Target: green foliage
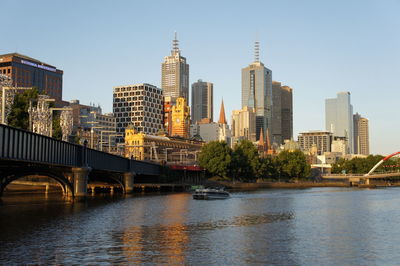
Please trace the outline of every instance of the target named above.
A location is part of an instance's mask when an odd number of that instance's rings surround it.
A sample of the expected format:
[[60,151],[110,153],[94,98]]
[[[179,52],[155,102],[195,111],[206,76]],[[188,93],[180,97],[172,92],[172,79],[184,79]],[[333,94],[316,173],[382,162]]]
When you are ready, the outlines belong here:
[[256,179],[261,165],[259,156],[256,148],[253,143],[247,140],[243,140],[238,143],[235,147],[233,151],[232,169],[233,177],[238,180],[248,181]]
[[[332,167],[332,173],[343,173],[341,172],[351,173],[364,174],[369,172],[373,166],[377,164],[380,160],[384,158],[383,156],[379,155],[370,155],[365,158],[354,158],[350,160],[346,160],[342,158],[335,164]],[[384,166],[399,165],[399,158],[392,158],[381,165],[377,171],[391,171],[394,169],[391,167],[388,168]],[[394,168],[397,169],[399,168]]]
[[286,178],[306,178],[309,176],[311,169],[310,165],[308,163],[304,153],[299,150],[293,152],[283,151],[278,155],[277,159],[279,167],[279,172],[281,177]]
[[225,142],[213,141],[203,146],[199,158],[200,166],[206,169],[210,173],[222,177],[227,177],[230,169],[232,158],[232,150]]
[[309,176],[310,172],[310,166],[307,161],[305,155],[300,151],[291,152],[285,151],[281,152],[278,157],[272,157],[260,158],[257,148],[249,140],[243,140],[236,145],[233,150],[224,142],[213,141],[203,146],[202,150],[199,157],[200,165],[204,168],[212,175],[225,178],[229,177],[234,180],[247,181],[254,181],[257,179],[275,179],[282,178],[286,179],[295,178],[305,178]]
[[62,130],[60,124],[60,114],[55,114],[53,117],[52,125],[53,133],[53,138],[60,140],[62,139]]
[[27,130],[29,129],[29,117],[28,110],[30,101],[36,102],[39,94],[38,89],[34,88],[32,89],[26,90],[22,93],[15,94],[14,102],[11,108],[11,112],[8,117],[8,124],[10,126]]

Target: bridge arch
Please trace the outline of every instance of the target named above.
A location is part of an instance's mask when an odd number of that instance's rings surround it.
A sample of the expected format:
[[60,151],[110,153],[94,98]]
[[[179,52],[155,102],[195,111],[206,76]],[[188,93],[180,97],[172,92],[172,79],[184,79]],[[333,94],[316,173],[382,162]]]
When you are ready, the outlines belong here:
[[64,195],[73,195],[73,185],[65,176],[54,173],[52,171],[40,170],[35,170],[31,169],[33,170],[28,170],[18,171],[11,174],[3,174],[3,175],[0,179],[0,198],[4,192],[5,188],[12,182],[21,178],[28,176],[36,175],[45,176],[50,178],[58,182],[61,188]]
[[365,173],[365,176],[369,176],[370,175],[383,163],[393,157],[400,154],[400,150],[399,152],[396,152],[391,154],[387,156],[381,160],[373,167],[371,169],[366,175]]

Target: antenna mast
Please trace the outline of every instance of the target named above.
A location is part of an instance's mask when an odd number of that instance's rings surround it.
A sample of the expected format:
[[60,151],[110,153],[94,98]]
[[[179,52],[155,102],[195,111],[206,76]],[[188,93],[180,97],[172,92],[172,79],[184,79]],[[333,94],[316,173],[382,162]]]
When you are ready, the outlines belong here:
[[260,61],[259,58],[259,50],[260,48],[259,43],[260,42],[256,41],[255,40],[254,49],[255,62],[259,62]]

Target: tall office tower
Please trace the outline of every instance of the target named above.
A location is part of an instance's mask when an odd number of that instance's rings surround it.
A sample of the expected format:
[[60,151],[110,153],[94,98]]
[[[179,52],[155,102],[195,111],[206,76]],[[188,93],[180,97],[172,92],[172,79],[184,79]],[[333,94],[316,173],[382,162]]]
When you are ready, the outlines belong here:
[[116,117],[117,129],[117,133],[124,134],[126,128],[130,123],[135,127],[137,132],[141,132],[154,135],[163,128],[163,101],[162,90],[155,86],[148,84],[143,83],[139,84],[135,84],[131,85],[114,87],[113,100],[113,109],[114,117]]
[[279,144],[283,144],[282,135],[282,116],[281,97],[282,93],[281,92],[281,83],[279,82],[273,81],[272,84],[272,97],[273,101],[272,112],[272,142],[275,143]]
[[368,155],[370,154],[369,147],[369,120],[366,118],[361,118],[359,121],[358,125],[359,139],[359,153],[364,155]]
[[255,142],[256,140],[256,114],[254,108],[246,106],[239,110],[234,110],[232,114],[232,133],[235,142],[241,139],[246,139]]
[[281,86],[281,121],[282,139],[283,141],[292,139],[293,137],[293,90],[291,87],[287,86]]
[[198,81],[192,84],[192,97],[191,118],[193,124],[205,118],[209,119],[212,123],[213,119],[213,84],[209,82],[203,82],[202,80],[198,80]]
[[272,129],[272,125],[271,121],[272,117],[272,71],[265,67],[259,58],[259,42],[255,42],[255,60],[247,67],[242,69],[242,109],[246,106],[250,108],[254,108],[256,113],[256,139],[259,139],[260,129],[262,128],[265,134],[267,129],[271,135]]
[[184,97],[188,102],[189,98],[189,66],[186,62],[186,57],[181,56],[181,52],[179,48],[179,42],[177,39],[176,31],[175,33],[175,37],[173,41],[173,48],[170,56],[164,57],[164,61],[162,64],[162,74],[161,87],[163,91],[164,96],[169,96],[172,98],[172,102],[175,103],[176,98],[180,97]]
[[37,87],[40,92],[44,92],[52,98],[56,99],[56,103],[60,103],[62,100],[62,81],[63,71],[53,66],[27,56],[16,53],[9,54],[0,55],[0,73],[4,74],[12,78],[14,88],[15,87]]
[[360,118],[361,120],[361,115],[358,113],[357,113],[353,115],[353,133],[354,145],[353,143],[354,148],[353,150],[354,154],[359,154],[359,136],[358,125]]
[[361,116],[361,115],[357,113],[353,115],[353,119],[354,141],[354,154],[358,154],[369,155],[369,123],[368,119]]
[[326,126],[326,130],[332,132],[334,137],[343,137],[347,138],[348,148],[347,153],[353,153],[354,146],[353,145],[353,108],[350,102],[350,92],[340,92],[337,94],[337,98],[330,99],[326,99],[325,106]]
[[292,89],[287,86],[282,86],[280,82],[274,81],[272,83],[272,97],[273,101],[272,110],[272,143],[283,144],[285,140],[292,139],[293,135],[293,112]]
[[190,128],[190,108],[188,107],[186,99],[183,97],[178,97],[176,100],[176,104],[172,106],[172,110],[171,115],[172,125],[171,136],[178,136],[184,138],[189,138]]

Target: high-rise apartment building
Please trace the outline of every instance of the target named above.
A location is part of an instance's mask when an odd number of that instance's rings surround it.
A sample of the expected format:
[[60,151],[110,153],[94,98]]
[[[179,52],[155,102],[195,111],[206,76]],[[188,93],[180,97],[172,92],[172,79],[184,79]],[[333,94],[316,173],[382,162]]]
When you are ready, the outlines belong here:
[[137,132],[143,132],[147,134],[153,135],[163,128],[163,98],[161,89],[152,85],[143,83],[141,84],[135,84],[131,85],[114,87],[113,100],[113,109],[114,117],[116,117],[117,129],[117,133],[124,134],[126,128],[130,123],[134,126]]
[[161,87],[163,91],[164,96],[170,96],[174,104],[177,97],[184,97],[188,102],[189,98],[189,66],[186,62],[186,57],[181,56],[181,52],[179,48],[179,43],[175,32],[175,38],[173,41],[173,48],[170,56],[164,57],[164,61],[162,64],[162,70]]
[[271,135],[272,129],[272,125],[271,121],[272,117],[272,71],[264,66],[264,65],[259,59],[259,43],[255,42],[255,60],[247,67],[242,69],[242,109],[246,106],[250,108],[254,108],[256,115],[256,137],[258,140],[261,128],[265,134],[268,129]]
[[232,113],[232,134],[235,141],[242,139],[246,139],[255,142],[256,140],[256,114],[254,108],[246,106],[239,110],[234,110]]
[[340,92],[337,94],[337,98],[330,99],[326,99],[325,105],[326,125],[326,130],[332,132],[334,137],[343,137],[347,138],[348,147],[348,151],[345,153],[353,153],[353,136],[353,108],[350,102],[350,92]]
[[176,104],[172,106],[172,110],[171,115],[172,125],[171,136],[176,136],[184,138],[189,138],[190,128],[190,108],[188,107],[186,99],[184,97],[180,97],[176,99]]
[[4,74],[12,78],[14,88],[15,87],[37,87],[40,93],[44,92],[52,98],[56,100],[56,104],[62,102],[62,83],[63,71],[51,65],[42,62],[36,59],[16,53],[12,53],[8,54],[0,55],[0,73]]
[[198,80],[198,81],[192,84],[192,90],[191,99],[192,97],[191,106],[191,117],[192,123],[196,123],[205,118],[208,119],[212,122],[213,120],[213,84],[209,82],[203,82],[202,80]]
[[327,131],[311,131],[307,132],[302,132],[298,137],[298,142],[300,146],[300,148],[304,151],[311,151],[311,148],[316,147],[317,149],[317,153],[320,155],[324,153],[325,152],[330,152],[331,150],[332,138],[332,133]]

